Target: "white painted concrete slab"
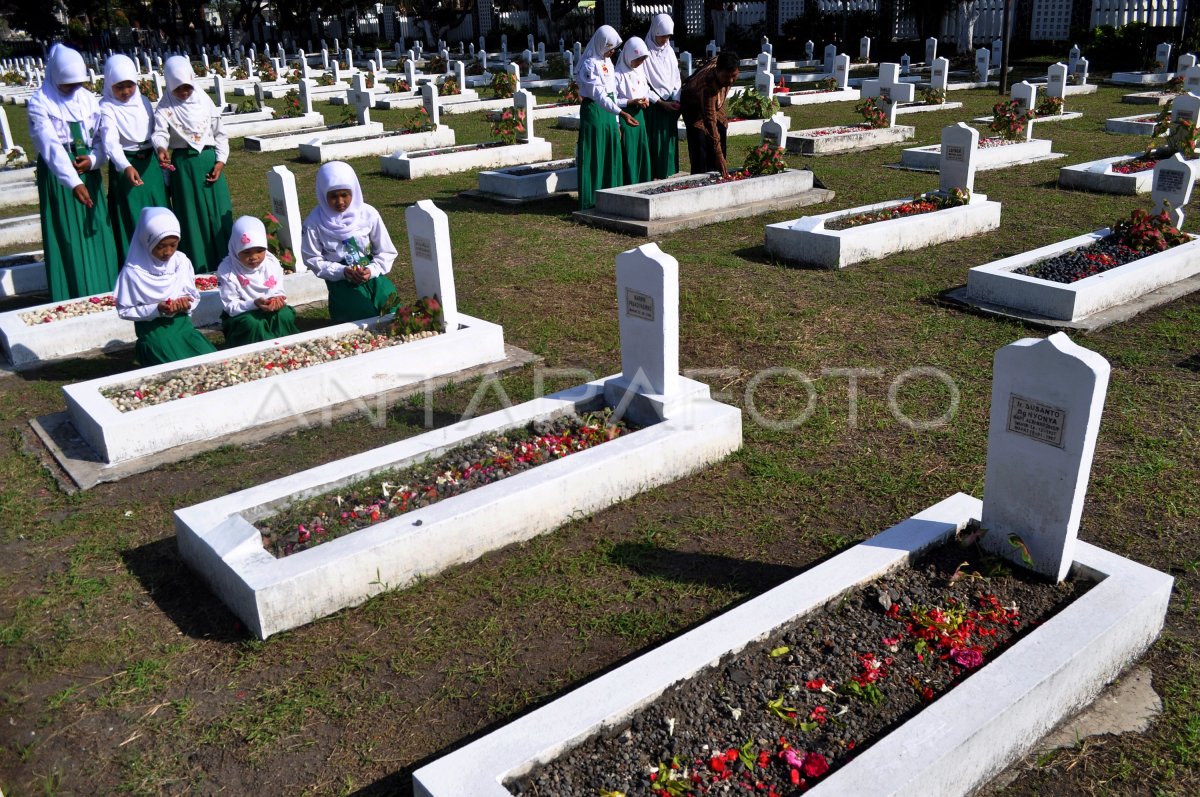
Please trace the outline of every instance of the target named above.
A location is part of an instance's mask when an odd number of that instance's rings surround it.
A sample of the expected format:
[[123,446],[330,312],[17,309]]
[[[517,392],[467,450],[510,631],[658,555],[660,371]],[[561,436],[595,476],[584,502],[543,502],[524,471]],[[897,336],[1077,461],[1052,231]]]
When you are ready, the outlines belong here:
[[301,144],[317,140],[324,142],[333,142],[384,133],[383,123],[373,122],[366,125],[356,125],[328,127],[316,119],[318,126],[293,132],[277,133],[244,137],[244,146],[247,151],[281,151],[297,149]]
[[928,213],[897,218],[839,230],[825,230],[825,223],[834,219],[897,206],[912,199],[894,200],[768,225],[765,229],[765,246],[771,256],[787,262],[831,268],[842,268],[860,262],[877,259],[896,252],[912,250],[988,232],[1000,228],[1001,203],[988,200],[984,194],[972,194],[970,204]]
[[419,149],[406,152],[393,150],[393,154],[380,158],[380,168],[384,174],[402,179],[415,179],[426,176],[456,173],[478,169],[490,169],[541,162],[552,158],[551,143],[545,139],[535,138],[529,141],[513,144],[422,156]]
[[890,127],[858,130],[854,132],[825,135],[816,135],[822,128],[789,132],[787,150],[793,154],[821,155],[852,151],[858,151],[895,144],[911,139],[915,134],[915,128],[907,125],[895,125]]
[[678,415],[598,446],[280,559],[266,552],[252,523],[286,502],[316,495],[394,467],[420,462],[478,436],[567,412],[593,410],[604,406],[605,385],[617,377],[610,377],[279,479],[175,512],[180,554],[256,637],[263,638],[357,604],[386,589],[397,588],[460,563],[472,561],[484,553],[547,532],[575,518],[596,512],[652,487],[669,483],[726,456],[741,446],[741,411],[710,400],[707,386],[687,380],[680,390],[691,398],[678,407]]
[[35,214],[22,216],[0,219],[0,246],[6,246],[20,244],[40,244],[42,240],[41,223],[40,215]]
[[[538,163],[498,170],[488,170],[479,172],[479,190],[483,193],[518,200],[537,199],[578,190],[578,175],[574,159]],[[531,169],[539,169],[535,172],[526,174],[519,173]]]
[[336,325],[273,340],[65,386],[63,390],[73,426],[104,462],[109,464],[142,457],[182,444],[221,437],[282,417],[298,415],[357,398],[365,398],[433,377],[505,358],[502,327],[463,315],[458,330],[351,357],[123,413],[99,392],[104,388],[138,384],[147,379],[248,354],[373,326],[375,319]]
[[1200,237],[1174,248],[1069,284],[1058,283],[1014,273],[1018,269],[1047,258],[1095,242],[1110,233],[1106,228],[973,268],[968,271],[967,295],[970,300],[1026,311],[1050,319],[1077,321],[1155,290],[1200,274]]
[[[1052,152],[1053,141],[1044,139],[1034,139],[993,147],[980,147],[975,155],[977,171],[997,170],[1040,161],[1065,157],[1065,154]],[[938,171],[941,159],[940,144],[919,147],[907,148],[902,151],[898,168],[922,171]]]
[[[967,794],[1030,749],[1043,734],[1094,698],[1101,688],[1147,649],[1162,629],[1173,578],[1083,542],[1076,549],[1075,576],[1098,579],[1100,583],[1043,625],[810,790],[816,796],[855,794],[894,795]],[[783,625],[826,604],[847,590],[906,565],[911,555],[948,540],[982,511],[979,500],[960,493],[704,624],[681,635],[532,712],[417,770],[413,776],[415,797],[512,797],[504,783],[564,754],[593,735],[622,727],[634,714],[676,684],[718,664],[728,656],[765,639]]]
[[358,138],[330,141],[301,142],[298,149],[300,159],[305,162],[320,163],[333,160],[346,160],[354,158],[386,155],[398,151],[455,146],[455,132],[450,126],[443,124],[431,131],[415,133],[379,133]]

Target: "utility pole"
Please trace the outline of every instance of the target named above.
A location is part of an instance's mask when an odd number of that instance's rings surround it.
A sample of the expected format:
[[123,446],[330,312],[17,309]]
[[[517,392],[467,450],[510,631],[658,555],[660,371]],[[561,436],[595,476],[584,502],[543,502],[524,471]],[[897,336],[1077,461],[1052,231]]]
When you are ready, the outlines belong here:
[[1005,0],[1002,28],[1003,32],[1003,41],[1001,71],[998,92],[1001,97],[1008,95],[1008,78],[1012,31],[1011,20],[1013,0]]

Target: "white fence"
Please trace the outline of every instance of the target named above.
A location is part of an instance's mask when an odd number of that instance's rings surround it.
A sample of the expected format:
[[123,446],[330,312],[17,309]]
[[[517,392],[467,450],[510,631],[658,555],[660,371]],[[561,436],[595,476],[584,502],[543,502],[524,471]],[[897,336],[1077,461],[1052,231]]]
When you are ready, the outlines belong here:
[[1142,0],[1136,3],[1129,0],[1093,0],[1090,26],[1110,25],[1114,27],[1120,27],[1133,22],[1142,22],[1152,27],[1167,27],[1181,24],[1186,6],[1185,0]]

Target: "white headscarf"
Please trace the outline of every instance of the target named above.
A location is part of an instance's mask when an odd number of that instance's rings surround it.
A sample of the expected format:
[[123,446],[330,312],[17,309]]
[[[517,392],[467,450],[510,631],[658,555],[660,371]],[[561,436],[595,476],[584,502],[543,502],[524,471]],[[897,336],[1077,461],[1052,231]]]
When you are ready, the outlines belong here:
[[[121,141],[139,143],[148,141],[152,131],[152,110],[149,100],[141,94],[137,87],[138,71],[133,61],[125,55],[118,54],[108,57],[105,63],[104,80],[104,95],[100,102],[101,110],[113,119]],[[122,102],[113,95],[113,90],[117,83],[132,81],[135,86],[135,91],[128,101]]]
[[581,55],[580,62],[577,66],[575,76],[577,81],[581,81],[584,74],[585,65],[591,60],[608,61],[606,54],[621,43],[621,38],[615,29],[608,25],[602,25],[596,31]]
[[[86,64],[80,53],[62,44],[57,44],[51,49],[47,66],[46,78],[28,102],[44,107],[49,117],[55,120],[56,129],[62,137],[69,137],[69,122],[83,122],[85,127],[95,128],[99,110],[96,95],[81,86],[68,95],[59,90],[59,86],[83,83],[88,79]],[[90,143],[91,138],[86,129],[84,135],[85,141]]]
[[646,38],[646,43],[650,56],[643,65],[644,74],[651,89],[659,96],[665,99],[677,97],[682,82],[677,58],[669,40],[661,47],[656,44],[656,37],[673,34],[674,23],[668,14],[657,14],[652,19]]
[[632,62],[649,54],[645,42],[637,37],[632,37],[624,44],[616,69],[617,97],[625,99],[640,99],[648,96],[649,90],[644,74],[643,69],[645,62],[637,67],[632,66]]
[[[331,161],[321,165],[316,177],[317,205],[305,221],[316,225],[320,229],[322,238],[340,244],[354,235],[368,236],[373,222],[373,217],[364,203],[357,175],[349,164],[339,161]],[[353,194],[350,206],[343,213],[337,213],[330,207],[327,196],[330,191],[348,188]]]
[[147,207],[142,209],[138,222],[132,234],[125,262],[118,275],[115,293],[118,306],[134,306],[156,304],[165,300],[189,296],[195,301],[200,297],[195,285],[193,268],[187,256],[179,249],[167,261],[158,260],[152,253],[153,248],[167,236],[180,236],[180,225],[172,210],[160,207]]
[[221,283],[222,299],[226,298],[227,291],[234,293],[240,299],[254,299],[285,295],[283,288],[283,271],[278,259],[268,251],[257,268],[248,268],[240,261],[239,254],[246,249],[258,247],[268,249],[268,239],[264,224],[257,217],[243,216],[237,219],[233,225],[228,247],[228,256],[221,261],[218,270],[218,278]]
[[[220,112],[206,93],[195,87],[196,80],[190,60],[183,56],[176,55],[168,58],[164,65],[166,81],[166,92],[160,100],[158,108],[165,111],[166,117],[192,148],[200,152],[204,147],[204,140],[211,131],[212,119],[219,116]],[[193,92],[187,101],[181,101],[172,92],[181,85],[193,85]]]

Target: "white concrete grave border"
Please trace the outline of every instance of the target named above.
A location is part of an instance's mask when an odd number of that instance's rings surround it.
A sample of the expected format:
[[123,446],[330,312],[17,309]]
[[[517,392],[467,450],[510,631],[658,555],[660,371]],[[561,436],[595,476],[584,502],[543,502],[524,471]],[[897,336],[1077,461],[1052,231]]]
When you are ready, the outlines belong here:
[[[1130,174],[1122,174],[1113,171],[1113,166],[1122,162],[1139,158],[1143,153],[1136,152],[1130,154],[1095,160],[1060,168],[1058,183],[1060,188],[1065,188],[1123,195],[1132,195],[1150,193],[1153,181],[1153,168]],[[1192,161],[1194,180],[1200,179],[1200,162]]]
[[[810,790],[815,797],[851,794],[894,795],[967,794],[1028,751],[1043,734],[1085,705],[1151,645],[1162,627],[1173,582],[1172,577],[1081,541],[1074,547],[1074,575],[1099,580],[1097,585],[988,664]],[[917,553],[947,541],[981,513],[982,502],[961,492],[769,591],[615,669],[556,700],[417,770],[413,776],[415,797],[512,797],[504,783],[564,754],[595,734],[613,732],[672,686],[720,663],[749,645],[767,639],[775,630],[831,601],[849,589],[907,565]]]
[[887,127],[857,130],[852,132],[821,135],[814,135],[820,131],[836,127],[848,127],[852,125],[835,125],[828,128],[819,128],[789,132],[788,143],[789,154],[812,155],[822,155],[853,151],[862,151],[895,144],[912,139],[915,134],[915,127],[906,125],[895,125]]
[[47,283],[43,250],[39,249],[0,257],[0,298],[8,298],[47,290]]
[[[574,159],[567,159],[479,172],[479,190],[463,192],[463,196],[495,200],[503,203],[514,204],[567,195],[578,190],[578,172]],[[530,168],[546,170],[527,174],[519,173]]]
[[1100,328],[1084,323],[1091,317],[1165,287],[1188,280],[1200,274],[1200,239],[1195,238],[1190,242],[1090,277],[1067,284],[1052,282],[1013,272],[1037,261],[1090,244],[1109,234],[1110,230],[1105,228],[969,269],[966,291],[951,296],[969,303],[1008,311],[1001,313],[1038,321],[1073,322],[1059,326],[1088,329]]
[[[999,170],[1021,165],[1066,157],[1065,153],[1052,152],[1053,142],[1047,139],[1032,139],[995,147],[981,148],[977,154],[977,171]],[[900,164],[889,164],[890,167],[914,171],[938,171],[941,151],[940,144],[902,149]]]

